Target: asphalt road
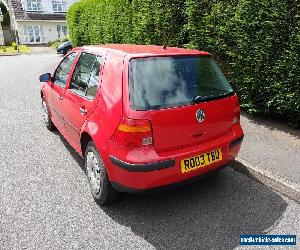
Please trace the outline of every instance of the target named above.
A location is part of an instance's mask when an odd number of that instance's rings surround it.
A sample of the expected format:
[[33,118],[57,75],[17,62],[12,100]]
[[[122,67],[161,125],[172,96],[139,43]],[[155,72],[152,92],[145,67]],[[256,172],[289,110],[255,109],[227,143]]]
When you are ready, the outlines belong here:
[[101,208],[93,200],[90,194],[87,181],[82,168],[83,163],[81,159],[61,136],[57,132],[51,133],[43,126],[38,77],[41,73],[50,72],[61,57],[54,54],[26,55],[11,57],[0,57],[0,136],[1,140],[0,155],[0,249],[136,249],[230,249],[239,248],[239,235],[249,233],[260,234],[264,233],[275,234],[296,234],[299,242],[300,230],[300,205],[286,198],[245,176],[229,168],[212,177],[178,189],[154,195],[140,196],[125,194],[120,195],[119,200],[107,207]]

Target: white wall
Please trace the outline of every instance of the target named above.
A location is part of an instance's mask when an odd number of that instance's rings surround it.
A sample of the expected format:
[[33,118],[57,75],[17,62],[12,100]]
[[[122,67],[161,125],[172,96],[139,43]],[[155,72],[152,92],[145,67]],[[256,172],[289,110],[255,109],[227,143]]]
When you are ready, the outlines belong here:
[[49,41],[53,41],[58,39],[57,26],[58,25],[67,25],[65,21],[17,21],[18,22],[20,43],[25,44],[32,44],[27,40],[26,42],[26,33],[24,29],[28,26],[36,26],[36,25],[40,26],[43,31],[41,35],[42,38],[40,43],[48,43]]

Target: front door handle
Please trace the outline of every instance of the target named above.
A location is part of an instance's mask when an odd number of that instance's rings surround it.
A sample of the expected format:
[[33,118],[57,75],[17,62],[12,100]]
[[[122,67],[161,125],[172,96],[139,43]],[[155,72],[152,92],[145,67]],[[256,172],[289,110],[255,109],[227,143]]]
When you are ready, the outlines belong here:
[[63,96],[59,95],[58,99],[61,101],[63,100]]
[[80,108],[80,113],[84,115],[88,114],[87,113],[87,110],[84,108]]

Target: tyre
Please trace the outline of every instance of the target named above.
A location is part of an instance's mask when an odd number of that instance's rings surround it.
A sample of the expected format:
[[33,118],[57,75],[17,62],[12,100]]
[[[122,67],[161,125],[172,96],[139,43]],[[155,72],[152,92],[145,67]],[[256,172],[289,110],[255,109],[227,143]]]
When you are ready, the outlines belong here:
[[52,121],[50,116],[48,107],[46,102],[44,98],[42,98],[42,101],[43,115],[45,125],[47,128],[47,129],[51,131],[55,129],[55,126]]
[[91,192],[95,201],[100,205],[104,205],[109,203],[116,199],[118,193],[113,187],[109,180],[104,164],[99,154],[93,141],[90,141],[86,147],[84,161],[87,178],[89,183]]

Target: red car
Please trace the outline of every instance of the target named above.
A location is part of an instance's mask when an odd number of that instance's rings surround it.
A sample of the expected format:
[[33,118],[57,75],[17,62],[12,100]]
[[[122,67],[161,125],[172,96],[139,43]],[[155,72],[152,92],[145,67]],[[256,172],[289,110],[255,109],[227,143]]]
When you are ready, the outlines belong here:
[[240,123],[240,108],[238,98],[218,66],[207,52],[168,47],[129,45],[106,45],[102,46],[90,46],[74,49],[65,56],[52,75],[49,73],[39,76],[42,83],[41,94],[46,127],[51,130],[56,127],[78,153],[84,158],[86,172],[93,197],[101,205],[113,200],[119,192],[132,192],[136,193],[164,189],[192,180],[209,172],[219,170],[235,159],[240,149],[243,133]]

